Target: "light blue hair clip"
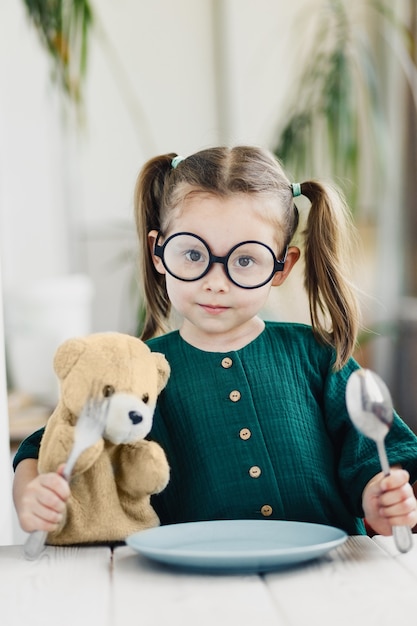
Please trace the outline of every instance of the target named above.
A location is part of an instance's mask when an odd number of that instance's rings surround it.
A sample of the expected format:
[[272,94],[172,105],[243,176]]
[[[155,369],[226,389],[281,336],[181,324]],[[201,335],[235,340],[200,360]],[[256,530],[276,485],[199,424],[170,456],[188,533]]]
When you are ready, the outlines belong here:
[[177,169],[176,168],[179,164],[181,162],[185,159],[183,156],[179,156],[174,157],[171,162],[171,166],[173,169]]
[[296,197],[302,195],[301,186],[301,184],[299,183],[294,183],[291,185],[292,189],[292,193],[293,197]]

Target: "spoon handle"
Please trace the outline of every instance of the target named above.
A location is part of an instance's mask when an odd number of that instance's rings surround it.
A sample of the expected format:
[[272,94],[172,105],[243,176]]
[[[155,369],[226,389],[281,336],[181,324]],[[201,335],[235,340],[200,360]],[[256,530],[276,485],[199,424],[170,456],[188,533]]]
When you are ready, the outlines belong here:
[[383,470],[384,476],[389,476],[391,472],[390,473],[390,468],[386,452],[386,449],[383,440],[378,440],[376,441],[382,472]]
[[405,526],[393,526],[392,528],[395,544],[398,550],[403,553],[410,551],[413,545],[413,538],[411,530],[409,527],[404,525]]
[[[404,553],[410,551],[413,545],[413,538],[411,530],[408,526],[402,525],[404,526],[393,526],[392,528],[394,541],[398,551]],[[382,470],[385,476],[390,475],[390,469],[385,448],[384,441],[379,441],[378,439],[377,444],[378,452]]]

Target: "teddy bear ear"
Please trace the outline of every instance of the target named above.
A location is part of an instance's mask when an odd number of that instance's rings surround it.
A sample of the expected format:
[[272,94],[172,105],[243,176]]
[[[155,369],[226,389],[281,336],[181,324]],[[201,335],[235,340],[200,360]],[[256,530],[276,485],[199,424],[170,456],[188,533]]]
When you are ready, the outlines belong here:
[[81,338],[73,338],[65,341],[58,347],[54,357],[54,369],[59,379],[64,380],[85,350],[85,341]]
[[164,355],[156,352],[152,352],[152,355],[156,363],[157,368],[158,372],[158,379],[157,388],[158,394],[166,385],[168,381],[170,374],[170,366]]

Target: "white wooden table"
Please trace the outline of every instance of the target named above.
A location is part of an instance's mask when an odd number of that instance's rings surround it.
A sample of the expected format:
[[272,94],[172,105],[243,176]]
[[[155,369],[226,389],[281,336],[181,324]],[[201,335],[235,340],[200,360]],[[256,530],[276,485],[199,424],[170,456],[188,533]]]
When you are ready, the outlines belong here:
[[107,548],[47,548],[38,561],[32,562],[25,560],[22,546],[0,546],[0,625],[5,626],[160,626],[167,624],[186,626],[251,626],[271,624],[280,626],[392,626],[399,624],[417,624],[417,540],[412,552],[404,555],[397,552],[391,538],[350,537],[347,542],[321,559],[293,568],[262,575],[240,575],[196,574],[177,571],[149,561],[126,546],[117,548],[113,552]]

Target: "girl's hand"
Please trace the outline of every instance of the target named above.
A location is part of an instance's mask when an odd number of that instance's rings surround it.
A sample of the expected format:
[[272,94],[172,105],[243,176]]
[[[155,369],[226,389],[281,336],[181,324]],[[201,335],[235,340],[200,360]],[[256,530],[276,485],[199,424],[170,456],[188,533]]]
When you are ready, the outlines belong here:
[[362,504],[367,522],[378,535],[392,535],[392,525],[405,525],[411,528],[417,524],[417,502],[412,487],[409,482],[409,475],[406,470],[393,468],[390,475],[385,477],[382,471],[370,480],[363,491]]
[[66,480],[62,477],[61,473],[64,466],[61,466],[57,472],[40,474],[28,482],[21,497],[18,510],[18,516],[20,525],[25,532],[31,532],[37,530],[51,532],[57,529],[62,520],[66,510],[66,503],[70,494],[69,486]]

